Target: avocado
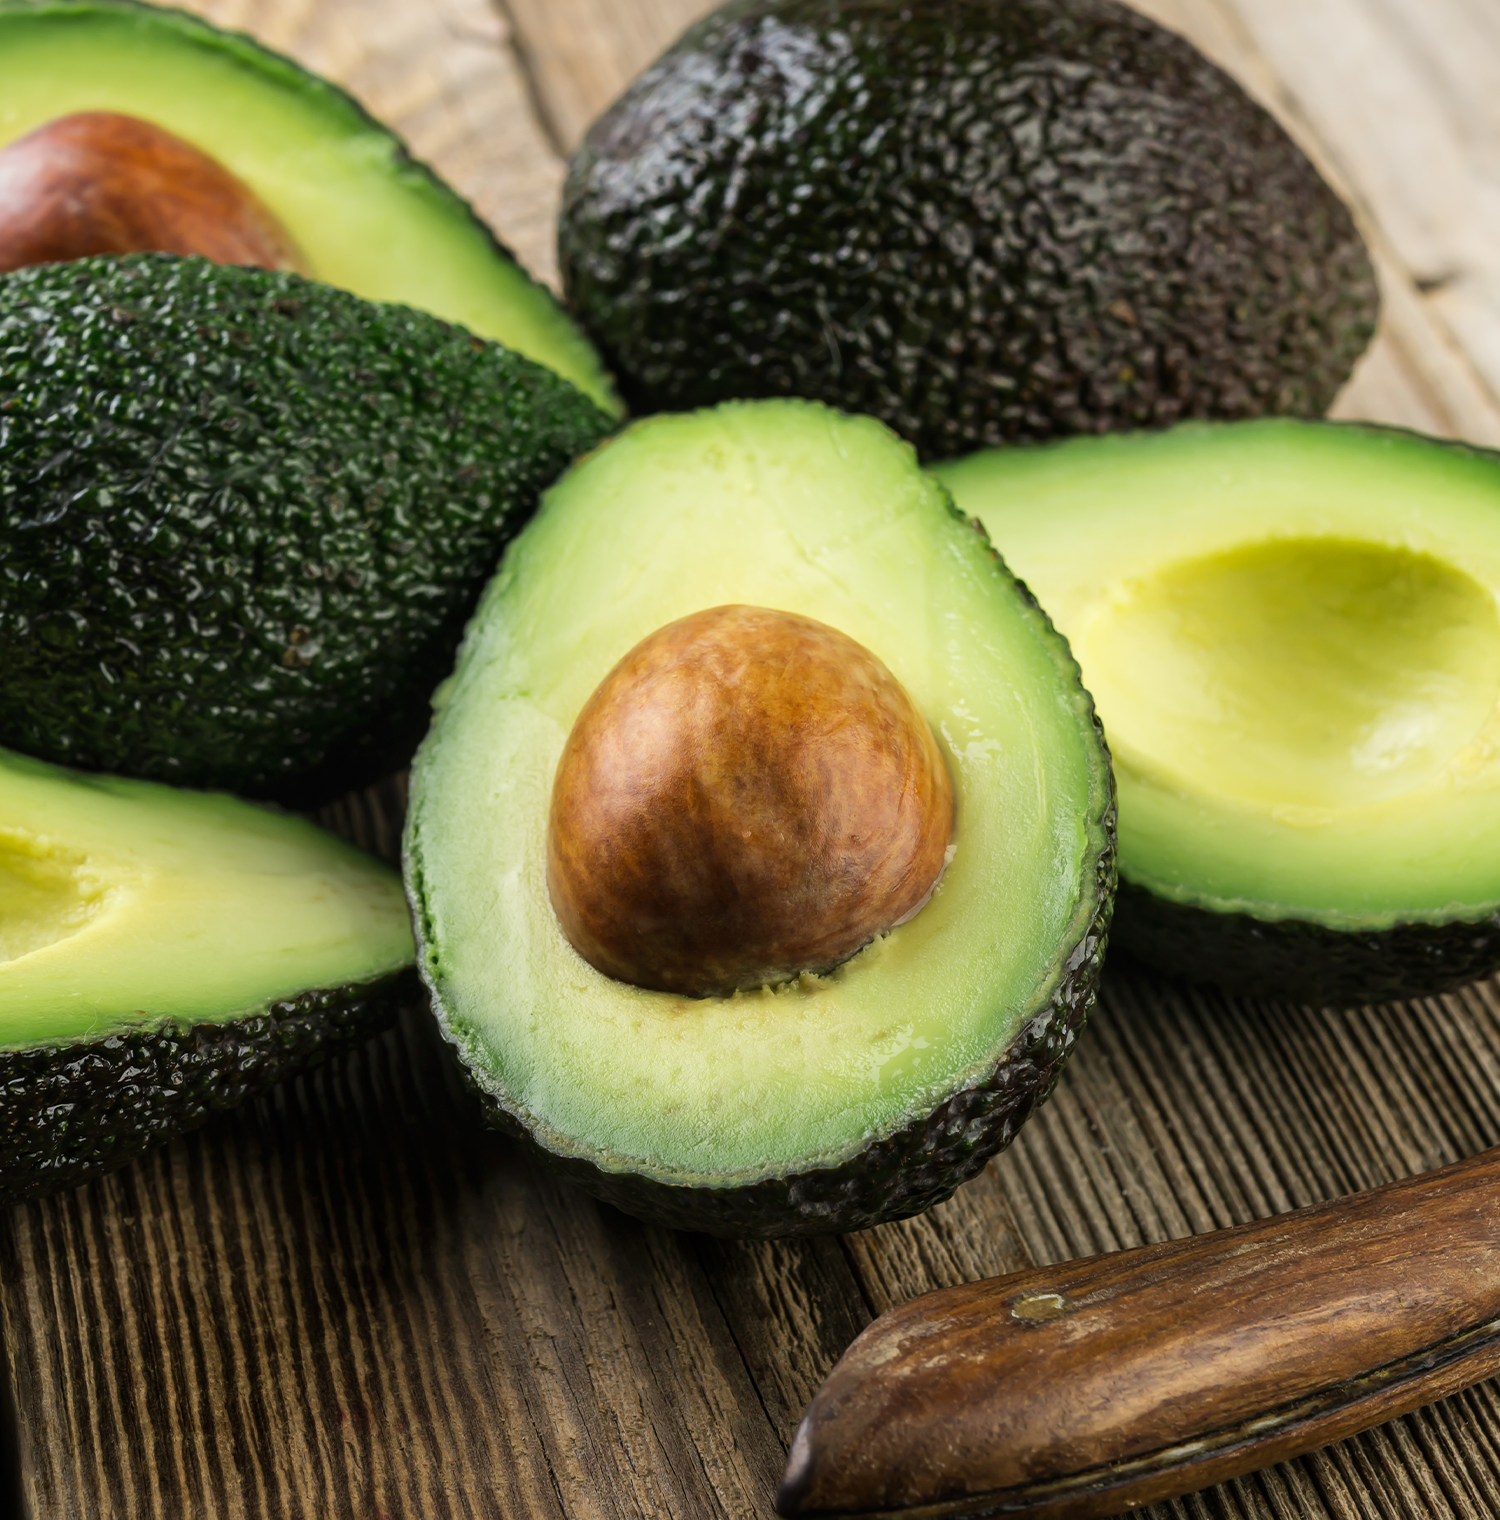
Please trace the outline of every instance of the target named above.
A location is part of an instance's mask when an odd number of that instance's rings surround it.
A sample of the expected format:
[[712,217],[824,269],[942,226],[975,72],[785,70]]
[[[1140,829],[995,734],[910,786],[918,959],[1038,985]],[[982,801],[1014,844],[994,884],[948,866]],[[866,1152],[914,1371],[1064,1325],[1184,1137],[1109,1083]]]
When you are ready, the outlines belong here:
[[[1093,1003],[1114,890],[1113,794],[1107,753],[1064,640],[904,445],[879,424],[800,401],[763,401],[641,421],[593,452],[549,492],[485,593],[412,772],[404,859],[422,970],[438,1018],[494,1124],[531,1140],[554,1165],[618,1207],[674,1226],[747,1237],[847,1230],[921,1211],[981,1169],[1047,1095]],[[548,888],[549,798],[569,792],[558,761],[603,678],[635,647],[710,608],[790,614],[859,643],[905,690],[931,732],[952,786],[951,858],[925,905],[832,970],[714,997],[651,989],[600,972],[566,938]]]
[[1378,300],[1370,263],[1348,212],[1273,119],[1181,38],[1109,0],[734,0],[692,28],[595,123],[570,167],[560,220],[564,289],[636,412],[684,408],[738,396],[804,395],[880,418],[934,459],[1008,441],[1208,418],[1322,414],[1372,333]]
[[554,372],[419,311],[375,304],[295,275],[156,254],[37,266],[0,277],[0,661],[0,743],[61,764],[302,802],[330,796],[405,762],[425,728],[431,688],[449,667],[464,624],[508,537],[533,508],[541,488],[614,425],[611,418]]
[[287,231],[301,255],[302,272],[371,300],[412,305],[503,344],[564,375],[608,410],[617,407],[596,354],[549,292],[530,278],[461,199],[346,93],[242,35],[224,32],[190,15],[124,0],[0,0],[0,150],[58,118],[82,112],[116,112],[160,126],[216,161],[250,189]]
[[1265,420],[981,452],[938,470],[963,510],[981,517],[1015,570],[1047,605],[1076,652],[1112,744],[1120,798],[1118,943],[1179,975],[1249,993],[1345,1005],[1438,992],[1500,967],[1500,493],[1500,454],[1367,425]]
[[414,945],[396,873],[302,819],[231,798],[110,777],[85,776],[0,750],[0,1206],[77,1182],[187,1128],[380,1027],[409,983]]

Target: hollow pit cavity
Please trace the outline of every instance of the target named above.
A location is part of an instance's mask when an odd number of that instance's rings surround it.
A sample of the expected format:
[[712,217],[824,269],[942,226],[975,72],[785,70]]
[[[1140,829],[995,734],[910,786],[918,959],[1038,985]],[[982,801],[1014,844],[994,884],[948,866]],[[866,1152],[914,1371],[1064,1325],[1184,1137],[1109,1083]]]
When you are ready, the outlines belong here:
[[81,931],[104,905],[104,892],[96,881],[88,879],[82,859],[50,851],[44,842],[26,836],[0,833],[0,963],[14,961],[71,937]]
[[1077,641],[1081,663],[1112,744],[1196,788],[1259,803],[1337,810],[1377,802],[1431,782],[1489,721],[1500,696],[1500,620],[1494,594],[1462,570],[1428,555],[1389,546],[1339,539],[1283,539],[1166,565],[1157,574],[1120,583],[1104,595]]

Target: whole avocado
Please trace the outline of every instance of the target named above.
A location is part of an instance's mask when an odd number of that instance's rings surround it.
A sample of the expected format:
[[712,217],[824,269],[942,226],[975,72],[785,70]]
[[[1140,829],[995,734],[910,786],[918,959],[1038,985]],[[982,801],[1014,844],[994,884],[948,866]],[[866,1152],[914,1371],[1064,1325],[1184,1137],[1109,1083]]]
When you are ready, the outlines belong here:
[[734,0],[691,29],[596,123],[570,168],[559,231],[564,287],[634,410],[679,409],[738,396],[806,395],[881,418],[931,459],[1005,441],[1210,418],[1322,414],[1371,335],[1378,301],[1370,263],[1349,213],[1275,121],[1184,40],[1110,0]]
[[56,763],[299,803],[330,796],[405,762],[426,726],[429,693],[449,665],[468,615],[505,542],[532,510],[541,489],[614,425],[594,403],[551,370],[421,312],[373,303],[295,275],[157,255],[35,266],[0,279],[0,661],[0,743]]

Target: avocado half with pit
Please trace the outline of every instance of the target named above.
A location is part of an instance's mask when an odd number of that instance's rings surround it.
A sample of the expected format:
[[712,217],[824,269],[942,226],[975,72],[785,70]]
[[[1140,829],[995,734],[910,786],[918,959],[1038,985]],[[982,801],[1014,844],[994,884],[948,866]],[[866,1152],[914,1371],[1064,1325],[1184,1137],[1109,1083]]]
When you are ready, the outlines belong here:
[[614,420],[554,371],[415,309],[373,303],[297,275],[151,253],[36,266],[0,278],[0,561],[5,568],[0,600],[0,742],[59,764],[305,803],[333,796],[406,762],[426,728],[431,689],[449,668],[466,620],[505,543],[567,463],[610,431]]
[[402,992],[413,990],[413,946],[400,879],[389,868],[308,822],[228,797],[103,776],[85,776],[0,750],[0,1206],[71,1184],[115,1165],[374,1031],[390,1018]]
[[[609,384],[591,347],[548,291],[529,277],[462,200],[345,92],[240,34],[227,33],[184,13],[121,0],[0,0],[0,181],[12,195],[6,150],[50,123],[82,113],[112,113],[148,122],[213,160],[246,188],[289,236],[300,272],[375,301],[409,304],[496,341],[558,372],[608,409],[615,406]],[[152,244],[170,251],[209,253],[208,249]],[[9,205],[0,217],[0,247],[5,221],[16,213]]]
[[[801,402],[758,402],[641,421],[572,468],[510,548],[474,619],[413,770],[405,853],[422,969],[439,1019],[494,1123],[533,1141],[552,1163],[621,1208],[680,1227],[758,1236],[852,1229],[923,1210],[977,1172],[1046,1096],[1092,1004],[1114,889],[1113,796],[1107,753],[1065,641],[906,447],[879,424]],[[952,785],[950,857],[926,903],[831,970],[773,966],[766,983],[710,996],[650,987],[651,965],[606,974],[565,935],[553,895],[559,799],[575,790],[559,763],[631,670],[701,627],[750,629],[730,665],[749,672],[793,669],[792,643],[857,644],[907,695]],[[701,914],[736,908],[727,881],[764,840],[732,807],[713,816],[721,879],[703,890]],[[696,807],[697,770],[679,802],[645,792],[620,814],[619,840]],[[650,734],[664,708],[624,702],[618,732]],[[808,728],[838,729],[847,708],[808,717]],[[683,933],[697,929],[690,895]]]
[[1310,1001],[1354,1003],[1437,992],[1496,969],[1500,955],[1500,455],[1376,427],[1279,420],[1113,437],[977,454],[938,470],[963,510],[978,516],[1071,641],[1110,738],[1119,788],[1121,897],[1115,925],[1118,943],[1181,975],[1243,991]]

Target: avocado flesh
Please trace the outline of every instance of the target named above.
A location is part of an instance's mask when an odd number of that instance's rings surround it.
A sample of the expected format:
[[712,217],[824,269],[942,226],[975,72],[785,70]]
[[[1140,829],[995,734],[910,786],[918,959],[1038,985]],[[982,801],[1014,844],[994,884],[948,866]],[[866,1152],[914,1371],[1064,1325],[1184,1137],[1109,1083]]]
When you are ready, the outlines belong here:
[[0,1198],[9,1201],[74,1181],[119,1161],[367,1033],[388,1016],[414,954],[408,918],[396,873],[304,820],[233,799],[112,777],[84,776],[0,750],[0,1105]]
[[609,410],[617,406],[595,352],[550,294],[523,271],[460,199],[345,93],[241,35],[226,33],[186,14],[113,0],[5,0],[0,9],[0,148],[57,117],[81,111],[113,110],[154,122],[210,155],[252,189],[290,232],[314,277],[369,299],[413,305],[509,347],[560,373]]
[[1267,421],[982,453],[938,469],[962,509],[980,516],[1011,563],[1070,637],[1110,738],[1120,793],[1121,942],[1187,975],[1265,993],[1343,1001],[1429,992],[1500,963],[1491,919],[1500,908],[1500,862],[1490,848],[1500,822],[1500,458],[1485,451],[1366,426]]
[[559,260],[566,292],[636,413],[750,396],[799,395],[878,417],[934,459],[988,444],[1216,417],[1323,414],[1371,335],[1379,300],[1370,264],[1350,215],[1273,118],[1180,37],[1108,0],[732,0],[696,24],[593,125],[570,168],[559,223]]
[[56,763],[305,803],[334,795],[405,764],[425,728],[431,689],[449,668],[465,622],[508,537],[532,510],[542,487],[611,428],[613,420],[555,372],[414,309],[377,305],[299,276],[156,254],[35,266],[0,279],[1,556],[7,581],[0,607],[0,742]]
[[[549,494],[487,591],[413,771],[406,860],[424,972],[444,1027],[498,1120],[521,1130],[622,1206],[682,1225],[756,1235],[852,1227],[933,1203],[984,1162],[1047,1090],[1090,1002],[1113,883],[1108,762],[1064,644],[903,446],[878,425],[801,402],[742,404],[638,424],[575,467]],[[563,938],[545,887],[545,832],[554,769],[577,712],[616,659],[659,626],[701,609],[731,602],[803,613],[842,630],[884,661],[935,729],[956,786],[954,855],[925,908],[832,973],[729,998],[694,1000],[615,982],[590,967]],[[911,1197],[891,1169],[860,1161],[1005,1069],[1013,1122],[987,1137],[980,1124],[952,1173]],[[786,1179],[820,1170],[841,1179],[842,1193],[800,1210]],[[1068,1032],[1041,1056],[1053,1022]]]

